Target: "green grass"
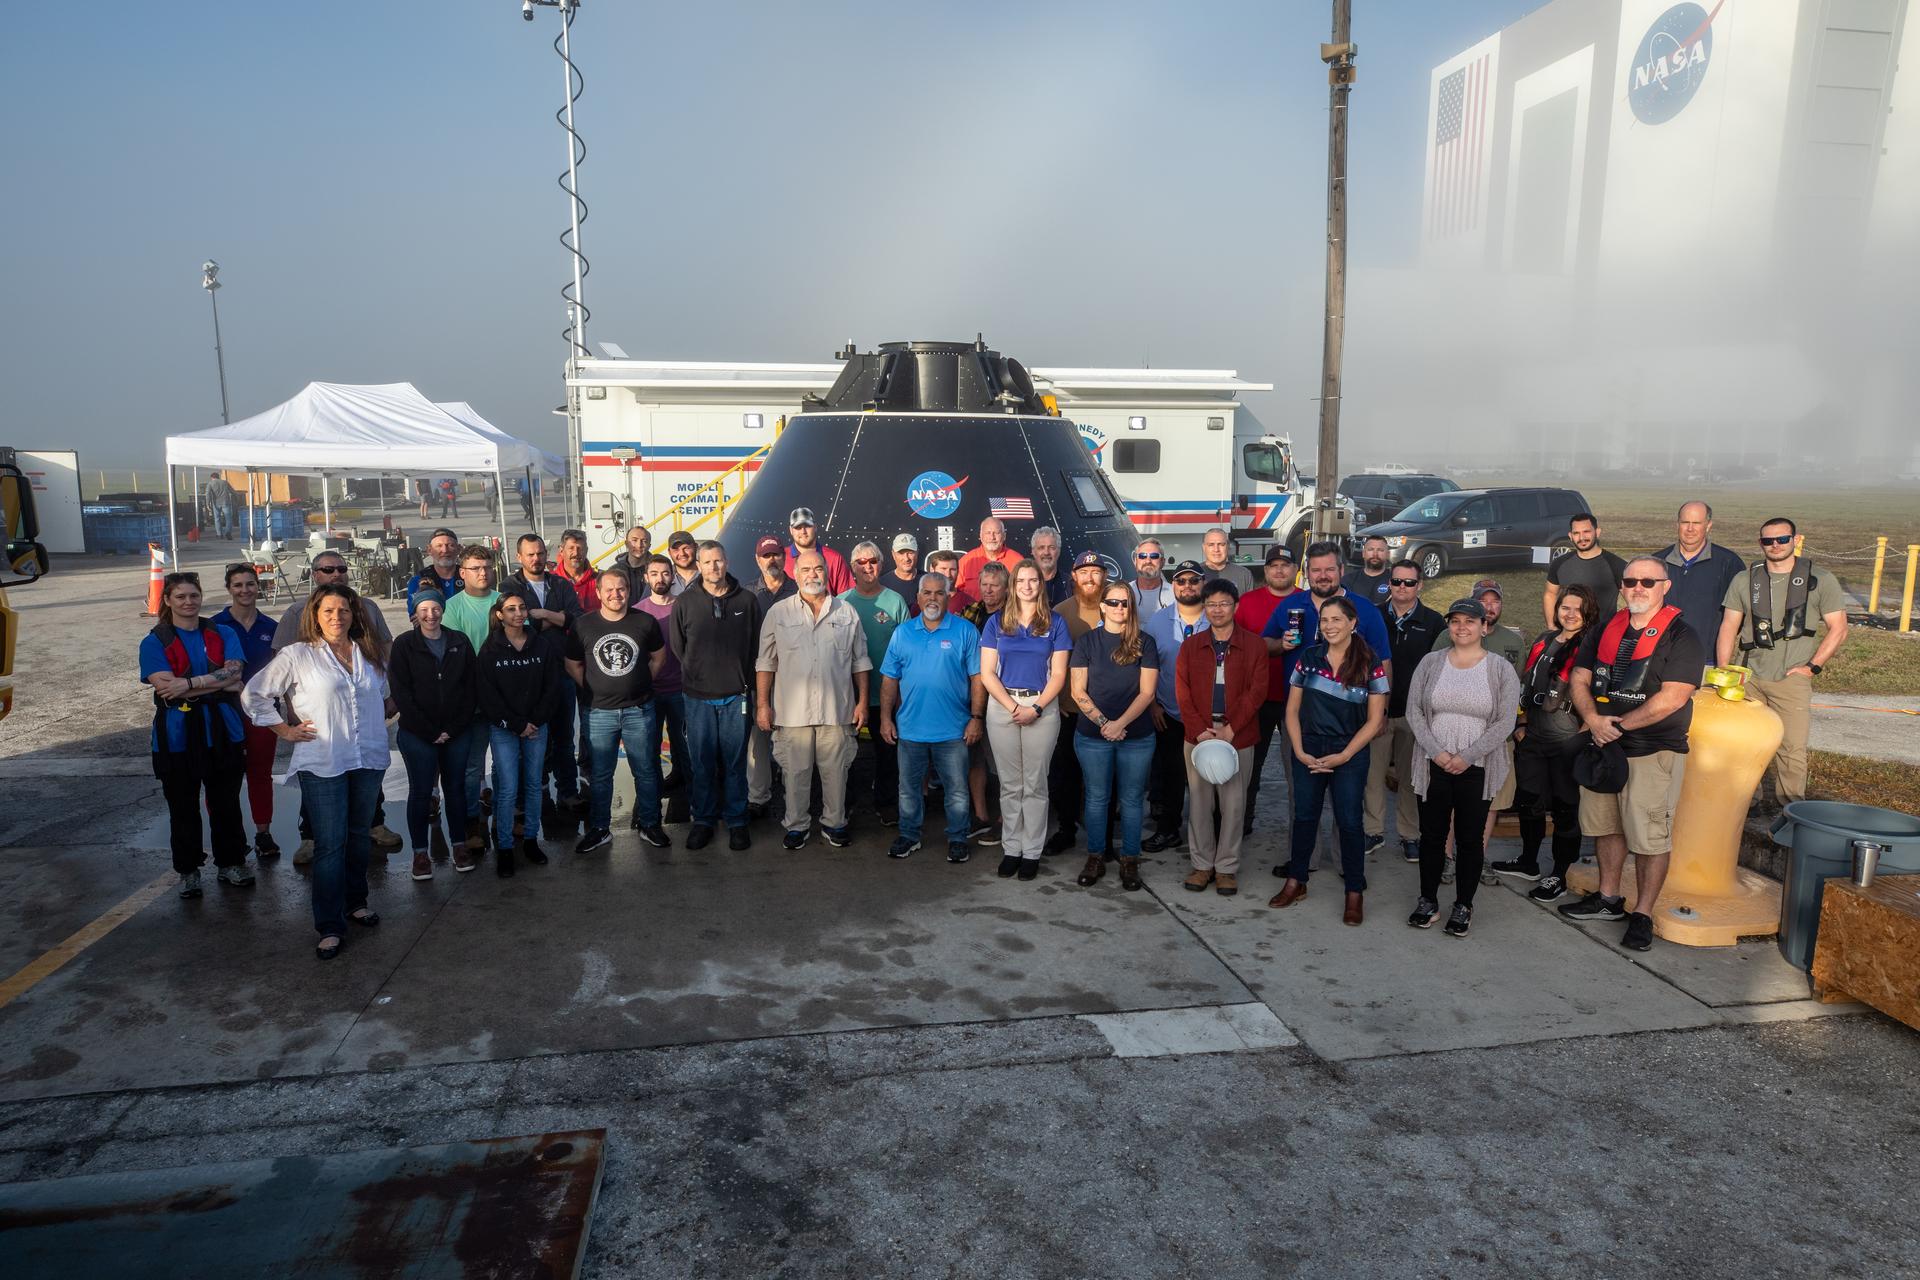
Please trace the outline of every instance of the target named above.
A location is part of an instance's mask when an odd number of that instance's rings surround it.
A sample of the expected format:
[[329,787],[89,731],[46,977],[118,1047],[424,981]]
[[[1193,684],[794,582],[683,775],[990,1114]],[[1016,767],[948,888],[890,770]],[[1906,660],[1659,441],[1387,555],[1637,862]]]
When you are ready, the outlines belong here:
[[1911,814],[1920,813],[1920,772],[1905,764],[1821,751],[1811,751],[1808,790],[1810,798],[1833,800],[1879,807]]

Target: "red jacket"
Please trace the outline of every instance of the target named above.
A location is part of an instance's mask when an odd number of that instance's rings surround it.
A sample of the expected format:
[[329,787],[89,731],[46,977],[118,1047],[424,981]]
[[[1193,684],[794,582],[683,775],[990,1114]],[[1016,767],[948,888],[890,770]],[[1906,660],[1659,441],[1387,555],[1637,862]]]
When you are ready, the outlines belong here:
[[[567,581],[572,586],[584,612],[591,612],[599,607],[597,591],[597,574],[590,561],[582,561],[582,572],[577,576],[568,573],[557,564],[553,568],[554,573]],[[645,594],[645,584],[636,580],[630,583],[630,598],[636,600]]]
[[[1226,687],[1226,721],[1235,731],[1232,745],[1237,749],[1251,748],[1257,740],[1260,708],[1267,698],[1268,658],[1262,636],[1236,624],[1225,663]],[[1188,638],[1180,647],[1176,663],[1177,695],[1187,743],[1198,742],[1200,733],[1213,727],[1213,696],[1216,674],[1212,632],[1210,627]]]

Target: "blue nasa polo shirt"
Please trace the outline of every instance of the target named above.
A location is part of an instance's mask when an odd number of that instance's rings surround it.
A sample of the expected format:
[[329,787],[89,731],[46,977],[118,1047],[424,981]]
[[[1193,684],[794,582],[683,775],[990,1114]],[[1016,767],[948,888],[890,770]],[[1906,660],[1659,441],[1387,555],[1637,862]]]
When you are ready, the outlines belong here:
[[900,682],[901,701],[894,720],[900,737],[915,742],[946,742],[962,738],[970,715],[970,677],[980,673],[979,633],[968,621],[948,612],[937,628],[929,631],[923,618],[915,617],[901,624],[892,635],[880,672]]

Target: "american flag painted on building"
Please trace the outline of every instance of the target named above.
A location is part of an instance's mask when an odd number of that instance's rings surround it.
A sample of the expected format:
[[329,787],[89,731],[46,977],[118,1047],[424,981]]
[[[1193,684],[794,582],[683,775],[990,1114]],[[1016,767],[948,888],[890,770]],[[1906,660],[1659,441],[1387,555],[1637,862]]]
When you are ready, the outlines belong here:
[[1425,218],[1428,240],[1452,239],[1483,228],[1486,216],[1487,154],[1492,118],[1496,47],[1485,43],[1468,52],[1438,81],[1434,105]]
[[1013,497],[1009,498],[991,497],[990,502],[990,513],[992,517],[1004,520],[1023,520],[1032,521],[1035,517],[1031,499],[1024,497]]

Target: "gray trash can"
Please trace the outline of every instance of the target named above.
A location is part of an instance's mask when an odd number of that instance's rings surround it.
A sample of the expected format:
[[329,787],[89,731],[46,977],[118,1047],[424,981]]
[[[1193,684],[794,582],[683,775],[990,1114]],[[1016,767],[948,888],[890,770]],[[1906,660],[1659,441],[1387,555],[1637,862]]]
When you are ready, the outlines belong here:
[[1772,838],[1789,850],[1777,940],[1782,955],[1800,970],[1810,970],[1817,934],[1823,889],[1827,878],[1852,874],[1851,840],[1868,839],[1886,847],[1880,858],[1877,874],[1920,874],[1920,819],[1887,809],[1830,801],[1802,801],[1789,804],[1771,827]]

